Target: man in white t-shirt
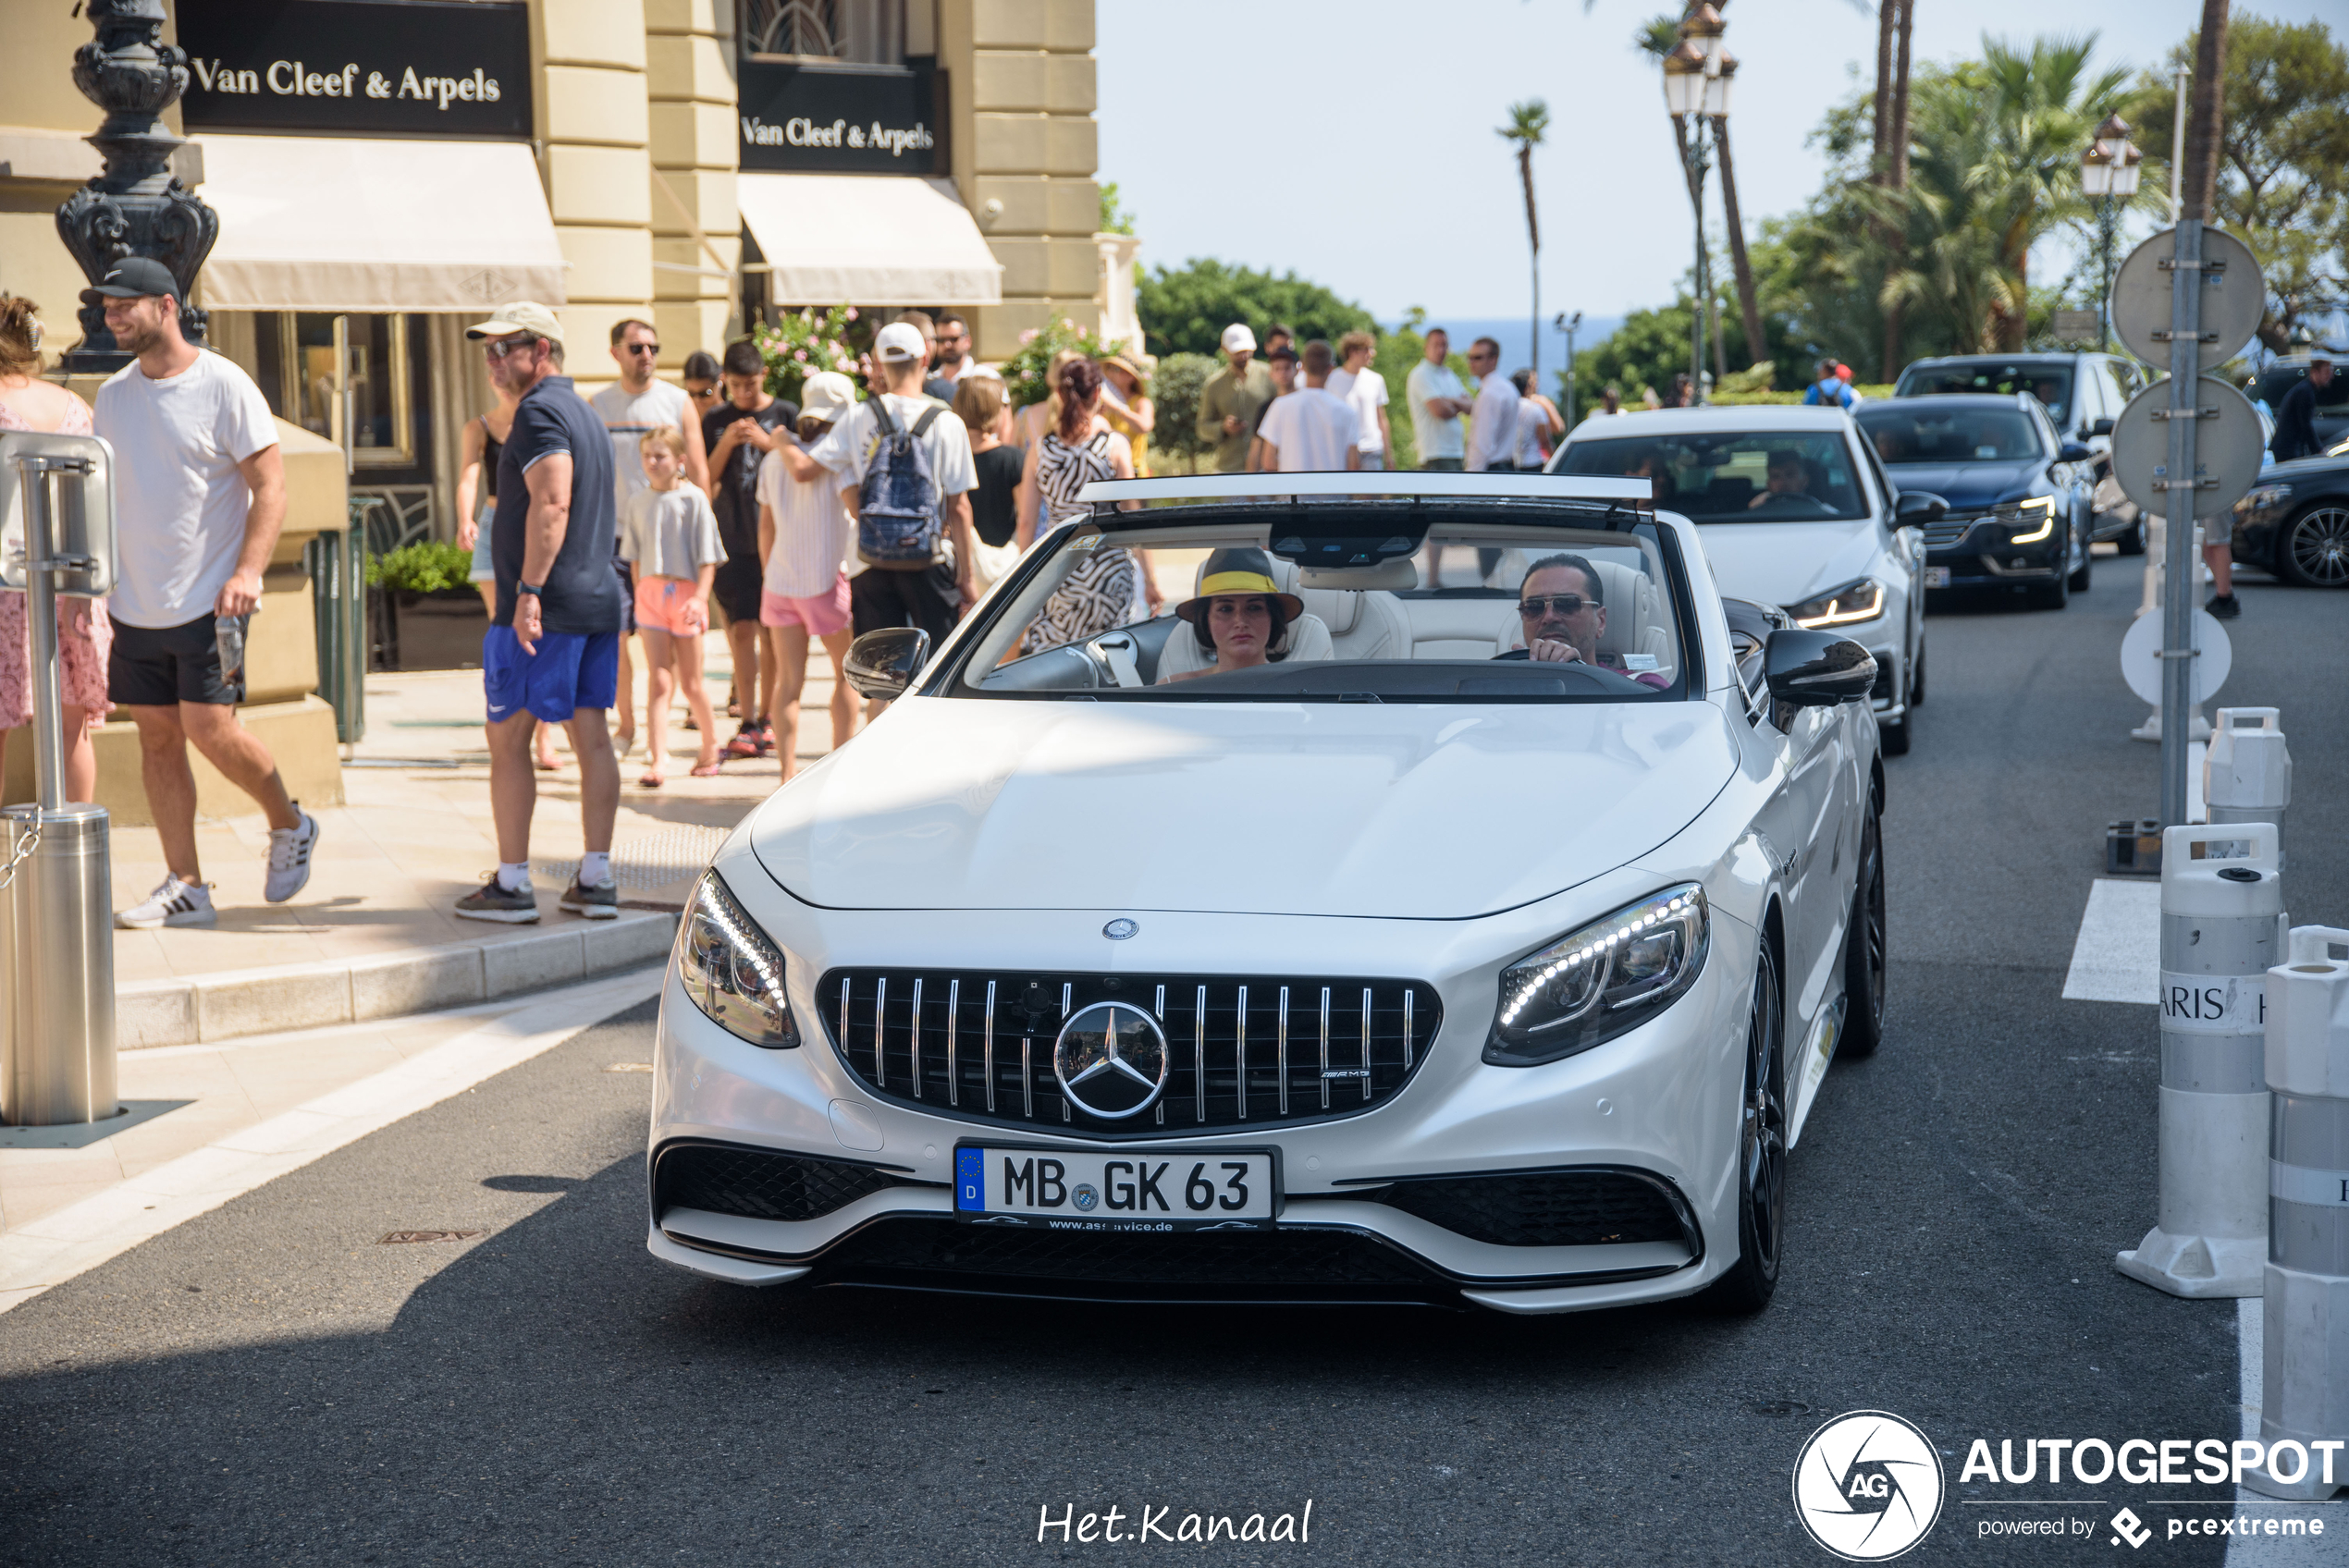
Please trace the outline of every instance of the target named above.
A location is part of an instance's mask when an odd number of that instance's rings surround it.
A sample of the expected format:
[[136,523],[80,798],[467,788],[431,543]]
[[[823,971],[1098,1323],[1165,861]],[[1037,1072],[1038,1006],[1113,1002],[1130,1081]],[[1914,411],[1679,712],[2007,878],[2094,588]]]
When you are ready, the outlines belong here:
[[1275,472],[1356,471],[1361,466],[1359,421],[1353,406],[1327,387],[1334,358],[1328,343],[1318,338],[1308,343],[1301,358],[1305,385],[1267,406],[1258,435],[1265,447],[1263,472]]
[[1326,389],[1347,400],[1356,412],[1359,433],[1359,469],[1377,472],[1387,468],[1391,450],[1391,430],[1386,410],[1390,396],[1384,377],[1370,368],[1376,343],[1370,332],[1356,331],[1342,336],[1337,348],[1342,364],[1331,373]]
[[1448,367],[1448,336],[1443,327],[1433,327],[1426,334],[1424,360],[1407,377],[1407,398],[1412,417],[1420,461],[1424,469],[1459,471],[1464,465],[1465,435],[1460,418],[1471,407],[1468,392],[1459,376]]
[[978,483],[967,429],[948,406],[922,393],[929,349],[917,329],[899,321],[877,334],[873,354],[887,391],[856,405],[808,453],[780,444],[775,452],[791,476],[805,483],[815,478],[818,469],[830,471],[851,519],[857,517],[858,493],[882,439],[876,404],[886,406],[892,430],[915,433],[927,457],[947,557],[909,570],[892,563],[872,564],[851,579],[851,615],[855,634],[889,627],[914,626],[929,631],[934,649],[978,596],[970,495]]
[[[648,323],[630,317],[610,328],[610,352],[620,370],[620,380],[595,392],[587,399],[609,432],[613,452],[615,519],[624,516],[630,497],[648,486],[640,454],[644,435],[666,425],[677,428],[686,442],[684,477],[707,495],[711,491],[699,415],[683,388],[657,380],[654,374],[659,350],[658,334]],[[623,610],[617,680],[619,717],[615,745],[622,758],[633,749],[635,732],[630,637],[634,633],[633,582],[628,568],[614,556],[614,569],[622,584]]]
[[203,879],[195,834],[196,783],[186,752],[190,741],[222,774],[254,800],[268,819],[271,839],[264,897],[282,904],[305,887],[320,825],[290,798],[267,747],[238,721],[235,705],[244,699],[243,640],[285,516],[286,494],[277,424],[258,386],[235,362],[187,342],[180,326],[180,287],[160,262],[136,256],[117,263],[81,301],[102,307],[116,343],[136,359],[103,384],[95,399],[95,429],[115,449],[112,479],[118,529],[119,577],[107,606],[114,627],[108,696],[129,712],[140,733],[143,786],[163,848],[167,876],[147,899],[116,916],[126,928],[211,925],[216,921],[210,886]]
[[1515,471],[1519,395],[1514,385],[1499,372],[1500,349],[1495,339],[1479,337],[1469,350],[1469,361],[1477,387],[1465,467],[1469,472]]

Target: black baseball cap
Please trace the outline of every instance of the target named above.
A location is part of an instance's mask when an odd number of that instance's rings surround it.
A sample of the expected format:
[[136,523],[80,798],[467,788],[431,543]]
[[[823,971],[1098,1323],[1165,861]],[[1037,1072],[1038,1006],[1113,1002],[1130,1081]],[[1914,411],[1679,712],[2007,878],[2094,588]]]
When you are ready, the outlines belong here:
[[177,300],[182,297],[181,288],[166,267],[152,258],[132,255],[116,263],[96,285],[81,292],[80,299],[84,305],[98,305],[106,298],[123,299],[170,296]]

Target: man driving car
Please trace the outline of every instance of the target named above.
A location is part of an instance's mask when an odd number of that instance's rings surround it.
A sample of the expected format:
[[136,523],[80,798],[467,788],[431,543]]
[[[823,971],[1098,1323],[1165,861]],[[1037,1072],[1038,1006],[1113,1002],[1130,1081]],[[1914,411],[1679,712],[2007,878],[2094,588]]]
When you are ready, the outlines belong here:
[[1519,607],[1526,647],[1498,655],[1499,659],[1526,659],[1537,662],[1578,662],[1610,670],[1654,688],[1669,687],[1669,680],[1653,669],[1632,672],[1612,655],[1602,655],[1596,643],[1607,626],[1599,573],[1584,556],[1561,552],[1537,560],[1521,582]]
[[1766,465],[1765,488],[1749,502],[1749,509],[1788,506],[1808,500],[1809,471],[1800,453],[1790,448],[1779,448],[1770,452]]

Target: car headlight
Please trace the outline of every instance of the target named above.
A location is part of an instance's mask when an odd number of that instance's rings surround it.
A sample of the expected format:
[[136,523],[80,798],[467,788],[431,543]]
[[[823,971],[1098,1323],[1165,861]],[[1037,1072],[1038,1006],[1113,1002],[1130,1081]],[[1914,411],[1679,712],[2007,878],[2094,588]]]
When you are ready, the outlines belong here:
[[1883,613],[1887,592],[1883,584],[1872,579],[1862,579],[1787,608],[1787,612],[1798,626],[1808,629],[1856,623],[1876,619]]
[[2030,497],[1996,508],[1993,515],[2011,528],[2009,545],[2025,545],[2044,541],[2052,534],[2058,497],[2050,496]]
[[1499,977],[1499,1007],[1482,1059],[1490,1064],[1516,1066],[1546,1063],[1593,1047],[1635,1027],[1662,1011],[1688,989],[1703,964],[1708,945],[1709,919],[1702,886],[1691,882],[1658,891],[1553,942],[1505,970]]
[[801,1042],[785,993],[785,963],[781,953],[743,910],[714,869],[704,876],[685,911],[678,959],[679,974],[689,997],[713,1022],[753,1045],[773,1049],[797,1047]]
[[2288,483],[2256,486],[2236,505],[2236,510],[2244,512],[2257,512],[2275,508],[2288,501],[2293,493],[2293,488]]

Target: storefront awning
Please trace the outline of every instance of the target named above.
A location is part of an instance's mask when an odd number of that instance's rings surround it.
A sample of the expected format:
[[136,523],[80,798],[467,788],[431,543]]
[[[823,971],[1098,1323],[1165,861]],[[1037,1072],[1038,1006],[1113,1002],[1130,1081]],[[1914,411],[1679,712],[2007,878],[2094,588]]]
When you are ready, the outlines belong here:
[[912,177],[744,172],[737,177],[740,212],[770,268],[770,298],[779,304],[966,305],[1000,304],[1002,269],[950,181]]
[[201,137],[206,174],[199,193],[220,214],[219,239],[200,274],[201,304],[232,310],[373,312],[481,311],[500,302],[527,298],[551,305],[565,302],[564,263],[530,148],[520,142],[206,134]]

